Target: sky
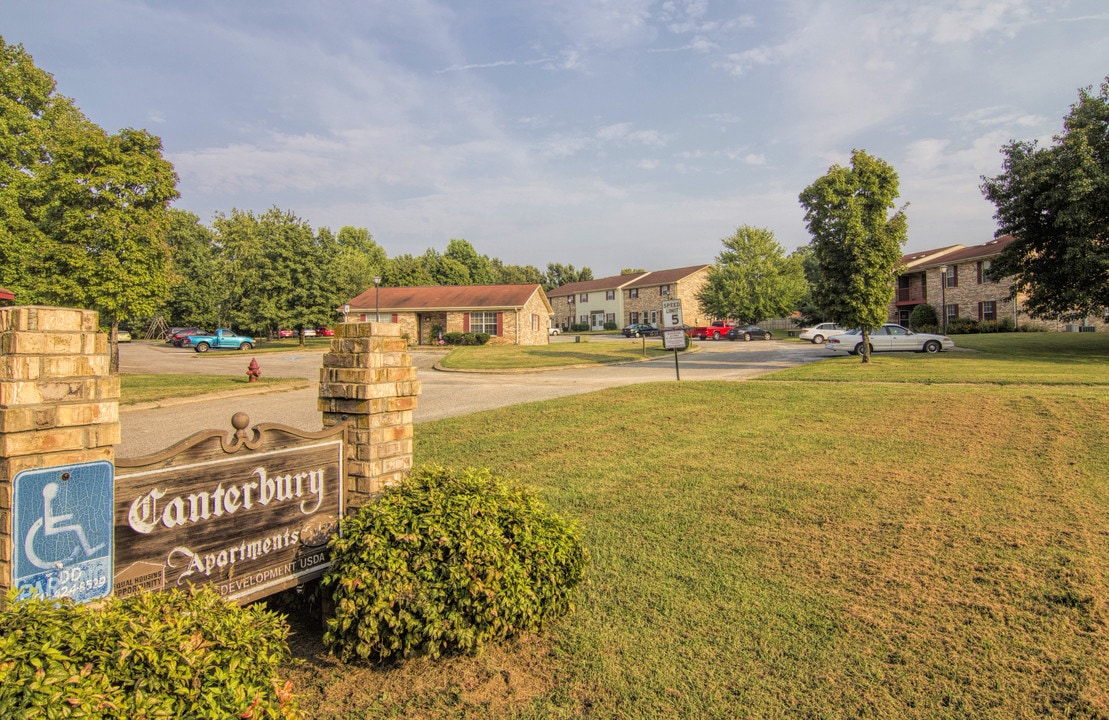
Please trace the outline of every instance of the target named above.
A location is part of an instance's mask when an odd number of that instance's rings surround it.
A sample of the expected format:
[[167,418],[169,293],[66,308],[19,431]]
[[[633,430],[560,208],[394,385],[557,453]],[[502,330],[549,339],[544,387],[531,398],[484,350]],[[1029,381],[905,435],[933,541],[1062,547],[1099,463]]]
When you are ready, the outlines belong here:
[[132,126],[158,134],[180,178],[175,206],[195,213],[205,224],[235,209],[260,213],[277,206],[318,228],[365,227],[390,256],[445,249],[450,238],[464,238],[481,254],[543,270],[551,261],[591,269],[597,278],[628,268],[659,270],[713,262],[727,237],[743,224],[769,228],[787,253],[810,241],[797,195],[835,164],[848,165],[852,149],[863,149],[895,167],[910,224],[905,251],[988,242],[995,234],[994,208],[980,193],[981,178],[1002,172],[1002,146],[1015,139],[1050,143],[1082,87],[1098,87],[1109,75],[1109,4],[1102,0],[425,0],[0,0],[0,34],[8,44],[21,44],[89,118],[111,133]]

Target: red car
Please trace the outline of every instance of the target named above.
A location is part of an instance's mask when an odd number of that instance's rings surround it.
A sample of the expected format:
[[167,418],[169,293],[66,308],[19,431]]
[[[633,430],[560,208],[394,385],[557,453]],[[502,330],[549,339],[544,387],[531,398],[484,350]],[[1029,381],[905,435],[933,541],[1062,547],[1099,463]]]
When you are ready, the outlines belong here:
[[292,330],[285,329],[281,329],[277,331],[277,338],[291,338],[296,336],[296,333]]
[[317,329],[316,334],[318,336],[329,337],[334,336],[334,332],[331,328],[327,327],[321,327]]

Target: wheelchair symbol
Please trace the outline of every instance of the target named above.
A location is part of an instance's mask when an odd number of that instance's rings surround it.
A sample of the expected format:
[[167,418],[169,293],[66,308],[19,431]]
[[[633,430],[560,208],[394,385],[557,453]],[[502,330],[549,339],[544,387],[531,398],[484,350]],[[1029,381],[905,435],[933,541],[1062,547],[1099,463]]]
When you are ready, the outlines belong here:
[[[71,513],[57,515],[53,513],[52,504],[59,491],[58,483],[50,482],[43,487],[42,492],[44,503],[43,517],[36,520],[29,529],[25,539],[24,546],[26,557],[34,566],[44,569],[59,569],[77,558],[82,549],[86,557],[91,556],[107,544],[103,542],[95,546],[90,546],[84,528],[78,523],[63,525],[74,517]],[[44,561],[34,552],[34,540],[41,529],[44,538],[67,533],[74,533],[80,545],[74,547],[67,557],[53,561]]]

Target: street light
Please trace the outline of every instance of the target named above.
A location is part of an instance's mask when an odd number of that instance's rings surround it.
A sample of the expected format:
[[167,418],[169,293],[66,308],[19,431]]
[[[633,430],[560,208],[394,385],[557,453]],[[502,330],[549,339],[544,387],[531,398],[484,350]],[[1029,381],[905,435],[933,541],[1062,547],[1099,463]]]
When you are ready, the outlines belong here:
[[948,268],[945,264],[940,267],[941,275],[941,303],[942,307],[941,311],[942,317],[942,333],[946,336],[947,326],[947,315],[946,296],[947,274]]
[[380,322],[380,317],[379,310],[380,306],[379,299],[381,276],[375,276],[373,279],[375,286],[375,322]]

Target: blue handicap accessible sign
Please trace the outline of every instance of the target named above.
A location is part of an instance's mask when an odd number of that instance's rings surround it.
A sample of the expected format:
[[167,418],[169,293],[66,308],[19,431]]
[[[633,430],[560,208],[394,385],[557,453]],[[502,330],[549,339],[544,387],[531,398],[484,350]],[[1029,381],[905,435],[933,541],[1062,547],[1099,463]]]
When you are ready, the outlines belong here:
[[35,594],[48,599],[70,598],[80,603],[107,596],[112,590],[114,482],[114,466],[106,461],[91,462],[22,471],[13,479],[12,539],[13,583],[23,596]]

